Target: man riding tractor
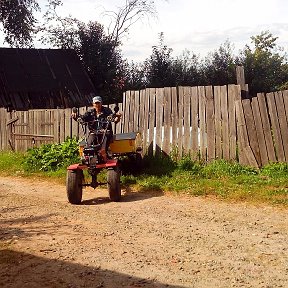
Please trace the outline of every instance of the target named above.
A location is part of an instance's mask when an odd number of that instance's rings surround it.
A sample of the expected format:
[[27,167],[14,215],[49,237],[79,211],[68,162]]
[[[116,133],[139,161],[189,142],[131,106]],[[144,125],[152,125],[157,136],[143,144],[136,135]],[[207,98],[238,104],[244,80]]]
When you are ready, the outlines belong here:
[[[83,121],[88,123],[88,128],[89,132],[87,140],[87,146],[95,145],[101,143],[100,155],[102,156],[102,161],[107,163],[107,156],[108,148],[113,138],[113,132],[111,123],[110,121],[107,128],[103,126],[108,124],[104,122],[106,121],[108,116],[111,116],[113,113],[111,109],[102,105],[102,98],[99,96],[95,96],[92,100],[93,107],[89,108],[81,117]],[[115,113],[113,122],[116,123],[120,122],[121,114],[120,113]],[[71,116],[76,122],[78,115],[74,111]],[[108,133],[103,134],[98,132],[102,132],[106,128]]]

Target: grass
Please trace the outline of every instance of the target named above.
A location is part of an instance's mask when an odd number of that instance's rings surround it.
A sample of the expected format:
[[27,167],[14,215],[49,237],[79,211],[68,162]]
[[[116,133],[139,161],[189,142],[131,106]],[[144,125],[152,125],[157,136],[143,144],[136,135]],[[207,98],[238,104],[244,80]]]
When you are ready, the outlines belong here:
[[[141,174],[136,176],[130,175],[122,175],[121,180],[123,186],[133,187],[138,190],[143,191],[157,191],[170,192],[176,195],[207,196],[214,196],[220,199],[231,201],[244,201],[256,203],[266,203],[288,207],[288,163],[276,163],[267,165],[260,170],[221,160],[215,161],[206,165],[202,163],[192,161],[189,157],[185,157],[176,163],[168,157],[154,157],[152,158],[144,158],[144,168]],[[66,170],[65,166],[55,171],[43,172],[40,171],[32,172],[25,170],[23,163],[26,155],[20,153],[0,152],[0,175],[5,176],[17,175],[42,179],[50,179],[61,184],[65,184]],[[105,173],[100,173],[99,181],[105,181]]]

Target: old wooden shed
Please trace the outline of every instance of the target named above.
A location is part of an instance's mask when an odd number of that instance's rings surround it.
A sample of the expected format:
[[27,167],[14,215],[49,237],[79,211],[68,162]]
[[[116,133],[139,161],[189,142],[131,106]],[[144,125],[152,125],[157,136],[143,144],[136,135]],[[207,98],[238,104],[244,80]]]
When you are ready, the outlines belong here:
[[0,106],[12,110],[42,109],[57,108],[67,108],[75,106],[85,106],[90,104],[91,98],[95,93],[94,87],[91,81],[75,51],[71,49],[33,49],[11,48],[0,48]]

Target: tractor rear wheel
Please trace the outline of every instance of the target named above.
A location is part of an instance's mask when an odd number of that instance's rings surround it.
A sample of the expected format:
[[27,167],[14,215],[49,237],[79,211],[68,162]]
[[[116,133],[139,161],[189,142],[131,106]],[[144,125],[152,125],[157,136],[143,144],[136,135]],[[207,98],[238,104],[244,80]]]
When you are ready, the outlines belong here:
[[66,184],[66,188],[68,200],[71,204],[80,204],[82,199],[82,192],[83,188],[82,184],[84,176],[83,173],[83,171],[79,169],[74,169],[76,170],[67,170]]
[[119,167],[115,167],[115,168],[107,170],[107,186],[110,200],[114,202],[119,202],[121,198],[120,176],[120,171]]

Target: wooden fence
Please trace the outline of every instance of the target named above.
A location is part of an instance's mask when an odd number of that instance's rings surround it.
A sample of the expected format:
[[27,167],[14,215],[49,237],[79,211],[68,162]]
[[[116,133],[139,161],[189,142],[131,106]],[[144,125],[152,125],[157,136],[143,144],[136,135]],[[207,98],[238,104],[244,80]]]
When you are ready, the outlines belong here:
[[178,155],[189,154],[194,159],[200,159],[208,162],[216,159],[239,160],[241,164],[260,167],[270,162],[288,162],[288,91],[283,91],[265,94],[261,93],[250,99],[242,99],[243,92],[239,85],[229,85],[227,86],[212,86],[165,88],[151,88],[139,91],[127,91],[123,97],[123,104],[124,122],[122,132],[140,131],[143,136],[144,153],[162,152],[169,154],[176,151]]
[[[71,118],[71,108],[63,109],[51,109],[39,110],[17,111],[7,112],[5,108],[0,108],[0,150],[6,150],[11,149],[17,151],[25,151],[29,148],[38,146],[44,143],[59,143],[63,141],[68,137],[82,137],[83,133],[79,124]],[[118,124],[116,127],[116,133],[120,133],[122,124]],[[78,111],[82,114],[86,111],[87,107],[81,107]],[[122,103],[120,103],[119,107],[122,111]],[[113,109],[114,105],[108,106]]]
[[[142,134],[144,153],[151,154],[155,153],[176,154],[180,155],[188,154],[194,159],[200,159],[208,162],[216,159],[239,160],[240,163],[256,167],[260,167],[270,162],[288,162],[288,90],[265,94],[261,93],[250,99],[242,99],[240,94],[244,94],[239,85],[229,85],[227,86],[203,86],[195,87],[149,88],[138,91],[127,91],[123,96],[123,102],[119,105],[123,115],[122,121],[117,125],[116,133],[138,131]],[[32,110],[7,112],[1,107],[0,112],[0,149],[26,150],[27,148],[50,142],[62,142],[66,137],[81,136],[81,130],[77,122],[70,120],[71,109]],[[79,112],[84,113],[87,107],[81,107]]]

